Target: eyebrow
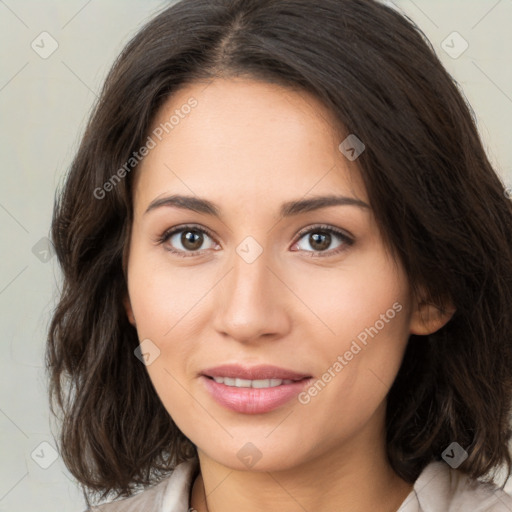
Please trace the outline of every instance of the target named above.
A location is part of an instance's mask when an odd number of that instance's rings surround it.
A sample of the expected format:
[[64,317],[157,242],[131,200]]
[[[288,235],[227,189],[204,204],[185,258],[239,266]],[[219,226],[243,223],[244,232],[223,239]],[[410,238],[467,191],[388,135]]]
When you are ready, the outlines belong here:
[[[370,209],[369,205],[360,199],[344,196],[327,195],[329,196],[320,196],[307,199],[302,199],[283,203],[280,209],[280,215],[283,217],[288,217],[332,206],[353,206],[365,209]],[[210,201],[205,199],[192,196],[175,195],[154,199],[145,211],[145,214],[160,207],[175,207],[213,216],[220,218],[220,208]]]

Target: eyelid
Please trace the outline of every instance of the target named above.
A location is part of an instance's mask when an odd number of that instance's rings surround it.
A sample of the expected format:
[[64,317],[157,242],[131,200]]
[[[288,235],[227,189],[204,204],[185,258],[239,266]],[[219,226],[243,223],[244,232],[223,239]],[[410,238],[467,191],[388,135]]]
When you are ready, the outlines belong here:
[[171,236],[176,233],[182,231],[189,230],[194,231],[203,232],[213,239],[218,243],[216,240],[216,236],[210,229],[198,224],[192,224],[183,224],[174,226],[168,229],[163,233],[162,237],[167,236]]
[[354,237],[345,230],[326,224],[314,224],[301,229],[297,234],[296,237],[297,240],[307,233],[314,232],[315,230],[322,231],[332,232],[352,241]]

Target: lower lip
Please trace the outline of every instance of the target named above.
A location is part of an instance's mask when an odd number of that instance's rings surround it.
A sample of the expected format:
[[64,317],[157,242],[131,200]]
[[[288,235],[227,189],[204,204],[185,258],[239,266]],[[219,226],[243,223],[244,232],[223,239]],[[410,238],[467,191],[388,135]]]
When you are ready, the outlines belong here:
[[279,386],[264,388],[241,388],[232,386],[228,386],[216,382],[212,379],[201,375],[201,379],[204,383],[208,391],[217,403],[226,408],[239,413],[250,414],[259,414],[269,412],[283,405],[291,400],[300,393],[311,379],[307,378],[290,384],[283,384]]

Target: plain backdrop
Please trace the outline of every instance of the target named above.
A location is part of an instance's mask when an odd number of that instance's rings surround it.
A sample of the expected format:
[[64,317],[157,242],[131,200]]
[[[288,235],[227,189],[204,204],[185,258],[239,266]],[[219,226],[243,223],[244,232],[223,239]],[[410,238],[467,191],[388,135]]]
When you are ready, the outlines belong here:
[[[59,281],[59,270],[47,241],[55,191],[67,170],[92,107],[108,70],[118,53],[140,27],[168,2],[152,0],[0,0],[0,138],[1,142],[0,185],[0,309],[1,313],[0,420],[0,512],[82,512],[85,507],[76,483],[58,456],[52,432],[56,432],[49,413],[44,365],[44,346],[50,315],[56,300]],[[458,82],[475,112],[479,128],[491,160],[507,185],[512,187],[512,152],[510,123],[512,119],[512,34],[512,0],[395,0],[394,6],[405,13],[418,24],[431,41],[444,64]]]

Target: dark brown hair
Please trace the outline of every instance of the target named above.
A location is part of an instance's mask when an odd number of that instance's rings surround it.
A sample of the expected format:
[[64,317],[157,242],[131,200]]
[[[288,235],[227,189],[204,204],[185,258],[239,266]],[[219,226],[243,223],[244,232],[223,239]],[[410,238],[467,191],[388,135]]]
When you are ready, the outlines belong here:
[[144,27],[127,46],[111,69],[63,187],[55,201],[52,236],[63,273],[62,294],[51,321],[47,349],[51,404],[63,412],[60,451],[69,470],[90,493],[128,495],[168,474],[177,463],[195,454],[193,446],[177,428],[157,396],[143,364],[133,354],[139,342],[135,328],[128,322],[122,302],[127,292],[123,266],[132,219],[132,182],[136,167],[99,199],[98,192],[144,143],[156,112],[174,91],[190,82],[244,76],[313,93],[333,114],[343,128],[363,141],[366,149],[356,162],[384,239],[406,271],[412,289],[425,300],[442,308],[451,303],[457,311],[445,327],[428,337],[410,336],[402,366],[387,399],[387,448],[389,460],[398,475],[412,483],[429,462],[440,459],[443,450],[455,440],[470,454],[459,469],[475,477],[490,476],[502,463],[510,470],[509,440],[512,387],[512,242],[512,205],[485,154],[469,106],[417,26],[396,11],[370,0],[184,0],[164,10]]

